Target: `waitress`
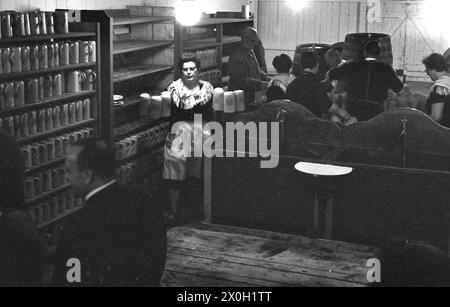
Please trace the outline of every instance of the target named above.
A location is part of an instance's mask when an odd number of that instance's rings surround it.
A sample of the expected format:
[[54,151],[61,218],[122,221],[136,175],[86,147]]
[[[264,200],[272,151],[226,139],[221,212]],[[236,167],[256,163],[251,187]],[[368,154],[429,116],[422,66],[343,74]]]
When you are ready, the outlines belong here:
[[430,78],[434,83],[430,90],[430,95],[427,101],[427,112],[435,121],[448,128],[450,128],[450,74],[448,71],[449,65],[443,55],[433,53],[422,61],[425,66],[425,71]]
[[[166,217],[169,223],[173,223],[179,217],[178,206],[182,183],[190,176],[200,179],[201,167],[201,158],[194,158],[192,153],[195,146],[193,143],[195,133],[203,134],[203,123],[194,123],[194,115],[201,114],[204,121],[210,118],[212,111],[213,86],[208,82],[199,80],[200,61],[196,58],[185,58],[180,60],[178,65],[182,75],[181,79],[173,82],[168,89],[171,95],[172,100],[171,109],[171,114],[172,133],[167,136],[164,154],[164,165],[163,178],[169,182],[169,196],[171,212]],[[192,140],[191,147],[189,151],[182,140]],[[202,144],[199,145],[203,148]]]

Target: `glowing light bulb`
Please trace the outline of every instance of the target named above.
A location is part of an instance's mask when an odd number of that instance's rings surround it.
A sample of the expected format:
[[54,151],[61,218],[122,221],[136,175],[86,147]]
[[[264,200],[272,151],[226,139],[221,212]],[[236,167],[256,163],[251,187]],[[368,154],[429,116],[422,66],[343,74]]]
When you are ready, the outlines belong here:
[[287,3],[290,8],[297,12],[301,10],[306,7],[310,0],[287,0]]
[[202,13],[202,9],[200,3],[196,0],[177,0],[175,3],[175,17],[179,23],[185,26],[191,26],[196,24],[201,18]]

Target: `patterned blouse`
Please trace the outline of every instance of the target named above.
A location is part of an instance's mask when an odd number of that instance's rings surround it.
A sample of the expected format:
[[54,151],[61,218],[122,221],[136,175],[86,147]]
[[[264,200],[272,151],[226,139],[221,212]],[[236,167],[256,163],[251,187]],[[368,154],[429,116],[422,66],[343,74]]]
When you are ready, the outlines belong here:
[[194,120],[194,114],[203,114],[203,120],[207,120],[210,118],[212,109],[213,86],[208,82],[199,80],[200,90],[195,93],[190,92],[186,90],[181,79],[175,81],[169,86],[168,90],[171,94],[172,100],[171,113],[172,111],[172,123],[180,121],[185,121],[189,122]]
[[440,124],[450,129],[450,76],[443,76],[435,82],[430,91],[430,95],[427,101],[427,108],[428,114],[431,114],[431,109],[433,104],[444,103],[444,108]]

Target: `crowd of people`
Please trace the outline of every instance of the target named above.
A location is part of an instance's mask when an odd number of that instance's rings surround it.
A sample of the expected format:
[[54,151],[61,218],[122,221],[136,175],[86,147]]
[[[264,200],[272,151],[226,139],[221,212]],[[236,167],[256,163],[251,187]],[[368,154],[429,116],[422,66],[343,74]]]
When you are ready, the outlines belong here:
[[[169,188],[170,213],[163,217],[163,207],[146,191],[139,188],[118,185],[115,179],[115,156],[113,150],[102,140],[85,140],[72,145],[68,151],[65,163],[67,181],[71,183],[74,193],[83,199],[85,204],[82,210],[73,215],[65,227],[57,247],[53,284],[59,286],[79,285],[84,286],[158,286],[164,270],[167,247],[166,222],[177,220],[180,188],[184,181],[192,177],[200,178],[201,162],[185,151],[183,142],[185,134],[201,130],[202,135],[207,135],[202,126],[195,126],[194,115],[201,114],[205,120],[211,119],[213,87],[210,83],[199,79],[200,62],[195,58],[186,58],[179,61],[181,77],[168,87],[172,97],[172,133],[168,134],[165,145],[163,179],[167,180]],[[358,62],[342,63],[342,45],[331,48],[324,57],[329,68],[326,80],[321,80],[317,75],[320,60],[314,52],[303,53],[300,61],[304,71],[298,76],[292,76],[291,71],[293,63],[289,56],[281,54],[272,61],[278,75],[269,78],[265,66],[264,49],[255,28],[246,28],[242,33],[242,41],[229,60],[230,90],[245,90],[245,104],[250,109],[258,105],[258,98],[264,91],[269,100],[288,99],[302,105],[318,117],[330,119],[348,125],[361,121],[369,120],[383,112],[383,104],[390,89],[398,93],[403,89],[403,85],[390,66],[379,63],[380,45],[374,41],[365,45],[365,60]],[[23,168],[18,145],[10,136],[0,134],[0,268],[0,285],[41,285],[44,265],[42,260],[47,256],[46,242],[39,235],[33,222],[24,209]],[[443,55],[432,54],[423,61],[428,75],[434,83],[430,91],[428,106],[430,116],[443,125],[450,128],[450,83],[449,64]],[[67,277],[71,258],[81,262],[81,282],[72,282]]]

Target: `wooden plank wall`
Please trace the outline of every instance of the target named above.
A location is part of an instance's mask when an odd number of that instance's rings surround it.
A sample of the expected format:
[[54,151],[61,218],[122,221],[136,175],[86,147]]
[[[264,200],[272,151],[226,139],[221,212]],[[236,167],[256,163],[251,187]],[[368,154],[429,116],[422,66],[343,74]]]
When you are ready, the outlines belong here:
[[8,0],[0,0],[0,10],[9,10],[26,11],[38,9],[49,11],[53,11],[57,8],[80,9],[100,9],[108,9],[123,8],[127,5],[138,5],[142,4],[143,0],[18,0],[14,1]]
[[387,33],[391,35],[393,48],[394,68],[399,69],[404,69],[410,80],[429,81],[421,62],[423,58],[433,52],[443,53],[450,45],[450,37],[435,36],[427,30],[420,16],[422,1],[381,0],[381,18],[377,21],[369,21],[367,17],[367,11],[369,7],[366,0],[313,0],[300,12],[294,12],[287,4],[287,0],[258,0],[256,8],[256,21],[257,27],[266,49],[266,59],[269,70],[274,70],[271,64],[273,58],[280,53],[285,53],[293,57],[297,45],[307,43],[326,43],[330,44],[344,40],[346,34],[357,32]]

